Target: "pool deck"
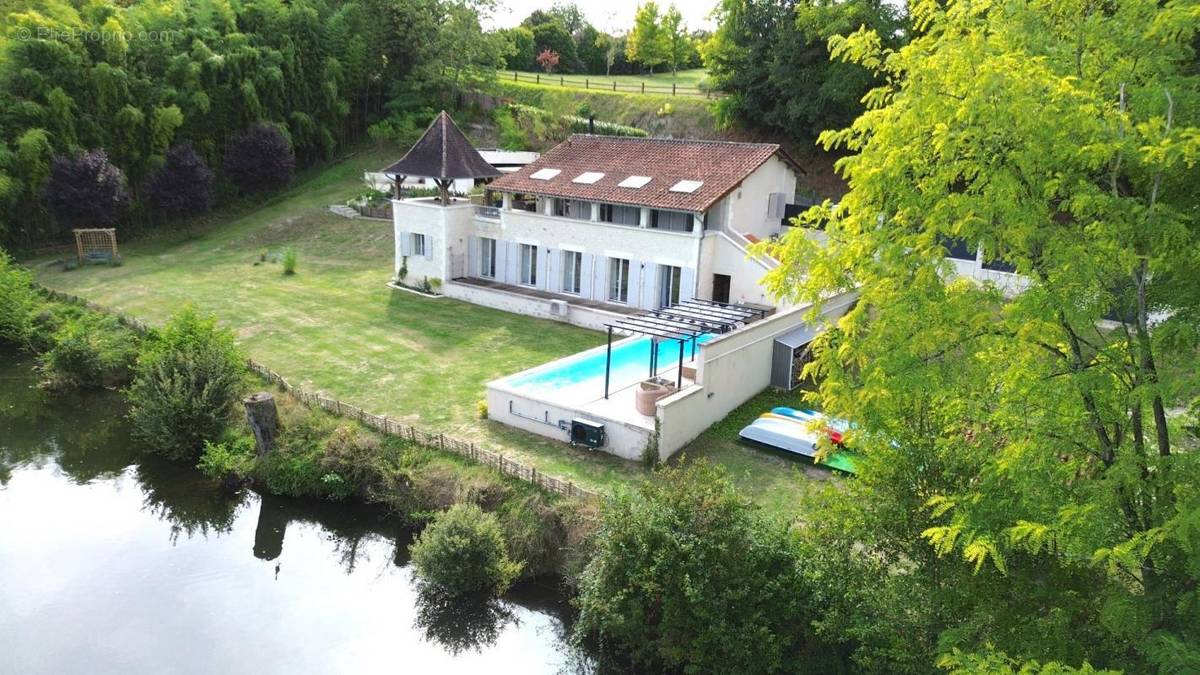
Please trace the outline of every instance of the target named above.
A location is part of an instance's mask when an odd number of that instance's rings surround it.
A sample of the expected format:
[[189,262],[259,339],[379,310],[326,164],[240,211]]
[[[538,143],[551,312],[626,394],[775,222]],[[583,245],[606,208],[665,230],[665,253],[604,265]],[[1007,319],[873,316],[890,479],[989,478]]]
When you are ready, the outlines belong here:
[[[570,385],[544,389],[513,385],[513,381],[535,370],[555,367],[556,361],[489,382],[487,392],[490,419],[543,436],[565,442],[569,441],[570,421],[577,418],[605,424],[609,441],[602,450],[630,460],[637,460],[655,433],[655,416],[642,415],[635,407],[636,392],[639,383],[650,376],[646,371],[635,377],[626,377],[611,385],[608,399],[604,398],[604,377],[592,377]],[[677,365],[658,370],[657,377],[675,383],[678,371]],[[683,390],[695,386],[693,380],[685,377],[682,381]],[[685,367],[695,362],[685,361]],[[565,359],[579,358],[579,354]]]

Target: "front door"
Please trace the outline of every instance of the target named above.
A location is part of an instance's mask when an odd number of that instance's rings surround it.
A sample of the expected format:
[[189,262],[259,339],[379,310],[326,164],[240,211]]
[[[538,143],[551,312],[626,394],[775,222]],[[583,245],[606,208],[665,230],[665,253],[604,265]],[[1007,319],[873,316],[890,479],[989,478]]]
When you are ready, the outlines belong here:
[[716,302],[729,303],[731,276],[722,274],[713,274],[712,300]]

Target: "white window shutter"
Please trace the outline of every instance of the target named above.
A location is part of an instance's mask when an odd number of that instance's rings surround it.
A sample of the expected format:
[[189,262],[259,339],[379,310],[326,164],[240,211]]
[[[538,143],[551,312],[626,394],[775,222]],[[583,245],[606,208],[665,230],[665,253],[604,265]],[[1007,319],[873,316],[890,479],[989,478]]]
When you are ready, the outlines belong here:
[[580,258],[580,284],[579,293],[582,298],[588,298],[592,297],[593,278],[593,270],[594,258],[592,254],[583,253]]
[[424,253],[424,257],[428,260],[432,260],[433,254],[432,237],[428,235],[421,235],[423,239]]
[[695,269],[685,267],[681,269],[679,297],[680,302],[692,300],[694,296],[695,278]]
[[643,307],[642,296],[643,273],[641,261],[634,260],[630,260],[628,277],[627,281],[628,289],[627,301],[630,306],[637,307]]
[[592,297],[597,300],[602,301],[608,300],[608,291],[607,280],[612,258],[597,256],[595,258],[595,275],[593,281],[593,292]]
[[411,255],[411,233],[404,232],[399,234],[400,240],[400,251],[402,256],[407,256]]

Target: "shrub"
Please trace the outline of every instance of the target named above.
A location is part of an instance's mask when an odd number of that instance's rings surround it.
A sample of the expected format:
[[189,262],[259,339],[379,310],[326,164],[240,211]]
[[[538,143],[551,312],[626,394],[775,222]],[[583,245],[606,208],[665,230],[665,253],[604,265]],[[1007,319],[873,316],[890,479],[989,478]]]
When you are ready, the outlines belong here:
[[424,510],[433,511],[445,509],[460,503],[470,503],[489,509],[495,509],[510,496],[510,487],[491,472],[479,467],[465,467],[444,459],[434,459],[412,469],[410,478],[417,507]]
[[543,494],[533,493],[521,499],[508,499],[496,512],[503,529],[508,553],[511,559],[521,563],[523,576],[531,578],[556,572],[560,569],[567,536],[566,529],[562,518],[556,509]]
[[295,274],[296,270],[298,256],[296,250],[292,247],[286,247],[283,252],[282,258],[283,274],[286,275],[291,275]]
[[439,514],[410,547],[413,564],[424,581],[448,593],[459,594],[486,591],[501,595],[521,572],[521,565],[511,561],[508,557],[501,527],[495,516],[472,504],[458,504]]
[[479,399],[476,404],[478,419],[484,420],[488,419],[489,409],[487,399]]
[[291,181],[295,166],[295,160],[288,140],[278,128],[269,124],[261,123],[248,128],[231,139],[227,147],[223,167],[227,178],[242,192],[253,193],[284,186]]
[[152,332],[143,343],[137,360],[133,382],[125,392],[131,406],[129,415],[135,434],[157,451],[173,459],[196,459],[205,441],[220,437],[232,415],[240,393],[245,369],[244,361],[235,348],[232,332],[216,327],[215,318],[198,316],[190,307],[177,314],[160,330]]
[[322,415],[301,409],[297,415],[281,424],[281,429],[277,437],[275,450],[260,459],[256,467],[256,476],[263,481],[271,493],[293,497],[320,497],[326,495],[328,486],[323,480],[330,470],[321,463],[327,441],[334,429],[334,423]]
[[151,174],[146,182],[144,193],[149,202],[157,209],[172,216],[186,216],[205,213],[211,210],[213,199],[212,189],[213,173],[189,143],[173,146],[166,154],[163,165]]
[[38,303],[38,296],[32,285],[32,276],[29,271],[15,264],[4,250],[0,248],[0,340],[25,345],[31,340],[35,309]]
[[102,149],[71,156],[54,157],[43,193],[44,199],[59,225],[65,228],[102,227],[110,225],[116,221],[130,202],[123,172],[110,162],[106,153]]
[[63,319],[50,336],[48,349],[39,356],[40,369],[52,386],[116,386],[128,382],[137,351],[138,336],[120,323],[115,317],[83,310]]
[[379,484],[382,473],[387,471],[382,454],[383,444],[378,436],[348,424],[340,424],[326,439],[320,465],[330,474],[337,475],[337,479],[322,477],[326,488],[336,490],[343,496],[358,494],[369,496]]
[[757,518],[750,503],[737,495],[725,473],[705,463],[683,468],[660,469],[636,494],[622,493],[604,506],[595,552],[580,581],[578,633],[582,637],[594,637],[628,653],[635,662],[668,670],[695,672],[775,672],[797,653],[807,626],[805,590],[786,527]]
[[239,482],[251,473],[255,463],[256,448],[254,438],[247,436],[239,436],[220,443],[205,442],[197,467],[206,477],[215,480],[225,480],[231,477]]

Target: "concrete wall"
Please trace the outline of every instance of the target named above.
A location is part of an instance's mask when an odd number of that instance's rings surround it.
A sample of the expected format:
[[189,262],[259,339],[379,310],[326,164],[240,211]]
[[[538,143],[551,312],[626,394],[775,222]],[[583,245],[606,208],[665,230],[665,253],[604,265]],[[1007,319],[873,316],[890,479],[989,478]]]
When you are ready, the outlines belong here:
[[742,184],[725,198],[728,210],[725,218],[726,228],[745,234],[749,233],[761,238],[766,238],[779,232],[781,228],[780,218],[770,216],[768,211],[769,195],[773,193],[783,193],[786,202],[792,202],[796,189],[797,178],[794,171],[775,155],[744,180]]
[[[561,218],[519,211],[505,211],[500,222],[476,218],[466,245],[470,252],[467,256],[466,276],[481,276],[479,262],[482,256],[470,247],[478,246],[477,237],[485,237],[497,240],[497,260],[495,281],[516,285],[521,281],[516,262],[520,245],[538,246],[538,269],[537,290],[561,294],[566,301],[582,299],[622,307],[653,309],[659,306],[659,265],[681,267],[681,300],[694,297],[700,237],[698,233],[682,233]],[[630,259],[628,303],[613,303],[608,297],[609,258]],[[562,286],[562,254],[564,250],[582,253],[581,289],[578,294],[564,292]]]
[[698,297],[712,300],[713,275],[718,274],[729,275],[731,279],[729,301],[736,303],[740,302],[767,305],[779,304],[757,283],[774,265],[773,261],[749,257],[744,247],[748,242],[739,243],[723,232],[708,232],[702,241],[701,266],[698,272]]
[[443,285],[442,291],[444,295],[480,305],[518,314],[553,320],[600,331],[606,330],[606,324],[611,323],[620,318],[618,314],[579,305],[569,305],[566,316],[556,315],[551,312],[551,301],[501,289],[485,288],[461,283],[449,282]]
[[[599,419],[573,408],[542,401],[489,384],[487,390],[488,418],[538,435],[565,442],[569,442],[569,422],[576,417],[603,423],[608,439],[606,446],[596,450],[631,460],[638,460],[650,439],[651,434],[648,430],[609,419]],[[559,427],[560,422],[567,425],[566,430]]]
[[965,276],[980,281],[992,282],[1005,293],[1005,295],[1010,297],[1026,289],[1029,285],[1028,279],[1014,273],[985,269],[982,264],[981,257],[977,254],[976,260],[966,260],[955,258],[947,258],[953,265],[955,272],[958,276]]
[[393,274],[398,274],[404,255],[406,234],[425,234],[427,250],[431,253],[425,256],[407,255],[407,275],[403,283],[417,286],[423,278],[437,278],[445,281],[453,277],[452,265],[457,255],[465,255],[465,238],[470,230],[475,206],[466,201],[444,206],[433,200],[393,200],[394,249],[395,253]]
[[[697,359],[697,385],[658,402],[658,417],[660,424],[660,457],[667,458],[685,446],[706,429],[770,385],[773,346],[775,338],[805,323],[803,318],[811,306],[804,305],[779,312],[765,319],[701,345]],[[823,311],[824,320],[833,320],[843,315],[858,296],[853,293],[847,293],[828,300]]]
[[677,232],[554,217],[517,210],[502,212],[503,238],[536,244],[554,249],[566,248],[611,257],[618,257],[695,268],[698,261],[698,233]]

